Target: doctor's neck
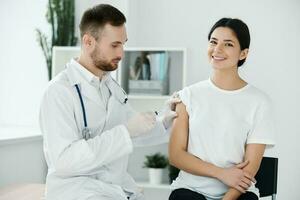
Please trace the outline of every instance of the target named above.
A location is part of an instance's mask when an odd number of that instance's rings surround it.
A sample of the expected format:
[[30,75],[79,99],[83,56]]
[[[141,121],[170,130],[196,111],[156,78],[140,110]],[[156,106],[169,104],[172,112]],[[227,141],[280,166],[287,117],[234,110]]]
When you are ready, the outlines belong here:
[[106,73],[107,72],[103,71],[95,66],[92,60],[82,54],[80,54],[80,55],[76,60],[77,62],[89,71],[96,76],[101,80],[102,78]]

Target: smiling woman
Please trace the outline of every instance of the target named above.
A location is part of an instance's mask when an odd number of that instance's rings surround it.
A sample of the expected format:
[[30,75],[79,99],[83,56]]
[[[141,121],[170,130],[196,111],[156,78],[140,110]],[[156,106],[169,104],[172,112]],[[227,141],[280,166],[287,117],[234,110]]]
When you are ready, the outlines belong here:
[[263,92],[246,82],[239,76],[238,69],[245,61],[250,43],[250,35],[247,25],[239,19],[221,18],[211,29],[208,36],[209,43],[207,52],[209,61],[213,69],[211,77],[207,80],[199,82],[183,89],[179,94],[182,101],[176,108],[179,117],[174,122],[169,145],[169,162],[181,170],[178,177],[172,184],[173,191],[170,196],[170,200],[218,199],[229,200],[258,200],[259,192],[255,185],[254,177],[259,167],[266,146],[271,146],[275,145],[271,110],[269,99]]

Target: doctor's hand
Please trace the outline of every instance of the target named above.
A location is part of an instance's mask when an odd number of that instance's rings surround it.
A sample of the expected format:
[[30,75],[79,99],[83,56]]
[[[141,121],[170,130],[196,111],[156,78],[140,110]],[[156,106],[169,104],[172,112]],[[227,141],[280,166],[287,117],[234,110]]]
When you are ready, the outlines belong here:
[[220,174],[218,175],[218,179],[222,181],[222,182],[230,187],[234,188],[242,193],[245,193],[247,189],[251,186],[251,182],[256,182],[254,178],[248,173],[244,171],[243,172],[243,168],[249,164],[249,161],[245,161],[235,166],[228,168],[222,169]]
[[144,134],[151,130],[153,128],[154,128],[156,121],[156,117],[154,112],[142,112],[138,113],[128,120],[128,122],[124,125],[126,126],[131,137],[136,137],[140,135]]
[[181,100],[178,93],[176,92],[175,91],[172,95],[165,103],[166,104],[168,109],[172,111],[175,111],[176,109],[176,105],[179,103],[181,103]]
[[176,108],[176,105],[179,103],[181,103],[181,99],[179,97],[178,93],[174,92],[170,99],[169,99],[165,102],[166,106],[166,107],[162,112],[160,118],[161,116],[163,124],[165,128],[166,129],[167,129],[171,126],[174,119],[175,118],[177,117],[177,113],[175,112]]

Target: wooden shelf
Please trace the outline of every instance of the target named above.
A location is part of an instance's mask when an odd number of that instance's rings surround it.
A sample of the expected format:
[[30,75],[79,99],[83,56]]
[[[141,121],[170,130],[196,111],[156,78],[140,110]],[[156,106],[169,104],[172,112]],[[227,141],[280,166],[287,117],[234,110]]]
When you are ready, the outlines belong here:
[[[186,85],[186,78],[185,80],[186,72],[186,48],[170,47],[128,47],[124,49],[124,57],[120,63],[119,67],[117,71],[117,80],[123,89],[129,94],[130,94],[130,71],[135,64],[136,64],[137,58],[141,57],[141,54],[147,52],[147,54],[152,55],[162,53],[166,56],[161,57],[159,56],[154,58],[154,66],[164,66],[167,57],[167,69],[167,74],[165,75],[165,79],[155,79],[159,77],[157,77],[153,80],[151,80],[155,82],[153,89],[147,88],[147,84],[144,82],[141,85],[149,90],[149,94],[151,98],[141,92],[137,89],[137,80],[134,84],[135,86],[131,88],[131,89],[138,94],[131,95],[134,96],[140,96],[141,98],[133,98],[138,99],[159,99],[154,96],[166,96],[172,95],[173,92],[180,90]],[[151,95],[151,93],[157,93],[152,91],[158,89],[158,83],[154,81],[162,81],[161,95],[157,92],[158,94]],[[146,89],[143,93],[148,93]],[[167,98],[162,97],[163,100]],[[156,69],[156,67],[153,68]]]

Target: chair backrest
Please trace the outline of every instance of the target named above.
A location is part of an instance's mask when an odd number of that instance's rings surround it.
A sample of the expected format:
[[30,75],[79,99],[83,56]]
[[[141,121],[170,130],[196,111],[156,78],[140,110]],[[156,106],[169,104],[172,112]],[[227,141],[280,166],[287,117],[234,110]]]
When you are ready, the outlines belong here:
[[260,193],[260,197],[273,196],[277,194],[277,183],[278,163],[278,158],[267,157],[263,157],[259,170],[256,175],[255,177],[257,181],[256,186],[259,189]]

